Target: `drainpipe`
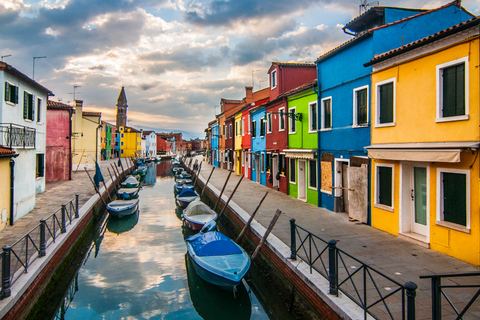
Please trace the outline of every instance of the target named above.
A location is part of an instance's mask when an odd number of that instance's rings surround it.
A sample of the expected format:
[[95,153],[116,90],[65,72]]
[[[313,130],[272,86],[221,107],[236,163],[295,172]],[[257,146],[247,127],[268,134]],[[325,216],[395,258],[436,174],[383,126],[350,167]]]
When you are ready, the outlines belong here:
[[317,74],[317,86],[316,90],[314,90],[317,94],[317,108],[320,112],[317,112],[317,187],[318,207],[322,207],[321,186],[321,154],[320,150],[321,144],[320,138],[321,136],[321,132],[318,128],[318,126],[321,126],[320,120],[321,120],[321,103],[320,98],[321,94],[320,77],[319,78],[320,72],[317,60],[316,64]]
[[14,174],[15,162],[12,158],[10,161],[10,222],[10,226],[13,226],[14,222],[14,207],[15,209],[14,202]]
[[72,170],[72,159],[73,155],[72,150],[72,119],[73,111],[70,111],[70,117],[69,134],[69,138],[68,136],[69,142],[69,165],[68,174],[69,180],[72,180],[72,174],[71,176]]

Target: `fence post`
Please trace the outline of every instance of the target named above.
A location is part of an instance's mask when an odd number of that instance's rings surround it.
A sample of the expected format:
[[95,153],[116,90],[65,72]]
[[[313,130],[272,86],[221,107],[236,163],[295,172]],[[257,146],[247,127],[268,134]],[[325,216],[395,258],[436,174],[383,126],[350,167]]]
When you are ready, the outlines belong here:
[[415,320],[416,315],[415,308],[415,301],[417,285],[415,283],[408,281],[410,282],[405,283],[406,292],[407,300],[407,320]]
[[62,205],[61,216],[61,233],[65,233],[66,231],[66,207],[63,203]]
[[329,279],[330,287],[329,294],[333,295],[338,296],[338,261],[336,245],[337,242],[335,240],[331,240],[328,242],[329,260]]
[[79,196],[77,193],[75,196],[75,218],[79,219]]
[[4,246],[3,249],[2,270],[2,298],[5,298],[10,297],[11,293],[10,269],[11,251],[11,247],[9,246]]
[[290,223],[291,239],[291,243],[290,247],[291,251],[291,257],[289,257],[293,260],[296,260],[296,234],[295,219],[291,218],[293,219],[290,219]]
[[40,249],[39,256],[43,257],[44,256],[46,255],[46,221],[43,219],[41,219],[40,222]]
[[432,305],[432,319],[435,320],[441,320],[441,296],[442,296],[440,287],[441,285],[441,278],[439,277],[432,277],[431,279],[431,283]]

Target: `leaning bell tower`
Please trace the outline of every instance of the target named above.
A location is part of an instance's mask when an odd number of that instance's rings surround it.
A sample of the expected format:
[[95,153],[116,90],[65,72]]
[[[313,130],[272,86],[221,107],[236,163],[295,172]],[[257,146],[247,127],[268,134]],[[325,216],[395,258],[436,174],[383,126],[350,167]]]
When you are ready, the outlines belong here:
[[127,108],[128,106],[124,88],[123,85],[117,101],[117,105],[116,125],[118,129],[121,125],[125,127],[127,122]]

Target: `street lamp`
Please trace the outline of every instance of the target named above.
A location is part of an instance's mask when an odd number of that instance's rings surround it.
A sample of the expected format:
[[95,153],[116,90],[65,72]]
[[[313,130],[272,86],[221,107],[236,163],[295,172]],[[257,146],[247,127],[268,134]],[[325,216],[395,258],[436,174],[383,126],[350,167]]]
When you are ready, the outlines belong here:
[[33,57],[33,67],[32,78],[34,81],[35,67],[35,59],[42,59],[47,57],[45,56],[39,56],[37,57]]

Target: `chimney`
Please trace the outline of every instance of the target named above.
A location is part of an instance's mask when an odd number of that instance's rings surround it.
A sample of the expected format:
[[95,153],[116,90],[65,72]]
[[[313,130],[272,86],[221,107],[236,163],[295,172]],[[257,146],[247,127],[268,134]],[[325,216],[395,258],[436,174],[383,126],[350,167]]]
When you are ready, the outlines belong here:
[[246,95],[246,103],[249,103],[253,102],[253,87],[251,86],[247,86],[245,87]]
[[75,100],[75,108],[80,108],[80,110],[83,106],[83,100]]

